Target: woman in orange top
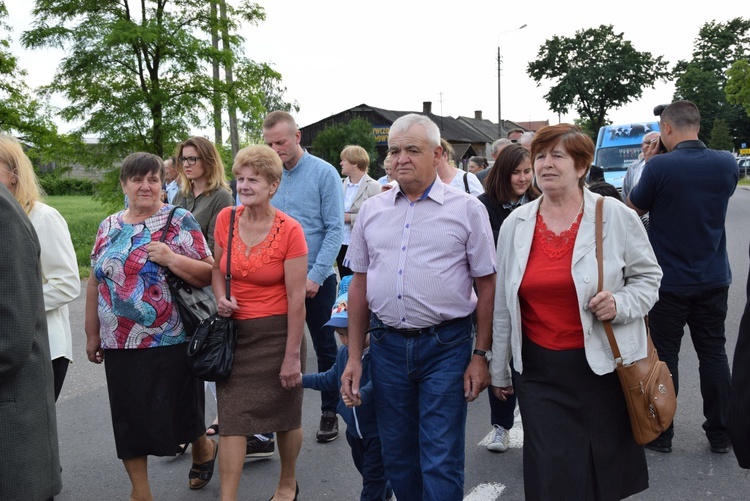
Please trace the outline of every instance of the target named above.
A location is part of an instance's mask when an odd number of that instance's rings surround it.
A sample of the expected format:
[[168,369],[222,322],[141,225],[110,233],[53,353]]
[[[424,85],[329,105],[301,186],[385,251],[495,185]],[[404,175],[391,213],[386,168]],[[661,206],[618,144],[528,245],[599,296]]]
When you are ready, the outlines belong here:
[[244,461],[248,436],[261,433],[277,432],[281,466],[280,479],[272,499],[296,499],[295,463],[302,444],[301,418],[302,406],[301,374],[304,370],[306,347],[303,334],[305,314],[305,291],[307,272],[307,248],[304,233],[299,223],[271,205],[269,201],[278,188],[282,174],[282,161],[272,149],[261,144],[243,148],[236,156],[233,168],[240,202],[234,222],[231,258],[231,300],[226,299],[225,275],[227,268],[225,247],[227,243],[231,208],[223,209],[216,221],[213,278],[212,282],[220,315],[234,318],[238,325],[238,338],[233,369],[230,379],[217,385],[217,400],[219,419],[221,423],[219,443],[222,451],[219,460],[222,500],[236,500]]

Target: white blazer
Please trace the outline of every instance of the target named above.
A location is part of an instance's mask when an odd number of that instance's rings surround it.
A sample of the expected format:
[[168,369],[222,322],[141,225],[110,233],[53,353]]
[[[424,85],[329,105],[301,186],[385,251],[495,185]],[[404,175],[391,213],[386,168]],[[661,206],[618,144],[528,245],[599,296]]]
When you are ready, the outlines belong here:
[[44,300],[50,346],[51,360],[64,357],[72,361],[72,338],[67,304],[77,298],[80,292],[80,283],[78,267],[74,249],[66,221],[57,210],[41,202],[36,202],[28,215],[36,231],[40,243],[41,251],[40,257],[42,274]]
[[[359,182],[359,186],[352,202],[349,212],[350,212],[351,226],[353,227],[360,208],[366,199],[381,193],[382,189],[382,185],[365,173]],[[345,197],[349,179],[348,177],[342,180],[342,188]]]
[[[635,212],[619,201],[604,198],[603,219],[604,289],[612,292],[616,302],[617,315],[611,322],[625,364],[646,357],[646,338],[643,318],[658,299],[658,293],[662,272],[655,257],[643,225]],[[506,387],[512,385],[508,364],[512,354],[515,371],[523,373],[523,363],[521,353],[522,325],[518,291],[526,270],[539,206],[543,197],[514,210],[501,226],[497,248],[498,271],[493,323],[493,356],[490,366],[492,386]],[[599,196],[584,188],[584,212],[574,247],[572,261],[572,272],[583,330],[586,358],[593,372],[600,375],[612,372],[616,366],[603,326],[588,309],[588,303],[596,293],[598,274],[595,250],[595,205]]]

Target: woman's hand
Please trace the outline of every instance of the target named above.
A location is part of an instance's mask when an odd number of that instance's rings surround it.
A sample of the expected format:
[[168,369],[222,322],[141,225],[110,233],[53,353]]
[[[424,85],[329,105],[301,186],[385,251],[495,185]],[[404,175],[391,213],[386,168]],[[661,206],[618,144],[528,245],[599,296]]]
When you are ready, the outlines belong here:
[[601,321],[609,321],[615,319],[617,312],[615,299],[610,291],[602,291],[595,295],[589,302],[589,310]]
[[101,338],[98,336],[87,336],[86,351],[87,356],[89,361],[97,364],[101,364],[104,360],[104,356],[103,351],[101,347]]
[[175,254],[165,243],[157,241],[151,241],[147,246],[149,260],[165,267],[170,267],[175,256]]
[[302,380],[301,365],[299,356],[285,356],[280,372],[279,377],[283,388],[289,390],[290,390],[302,385]]
[[492,391],[497,398],[502,401],[506,401],[508,396],[514,394],[513,386],[501,387],[491,386]]
[[219,298],[217,303],[218,311],[218,315],[222,317],[231,317],[235,311],[239,309],[235,296],[231,296],[231,300],[228,300],[223,296]]

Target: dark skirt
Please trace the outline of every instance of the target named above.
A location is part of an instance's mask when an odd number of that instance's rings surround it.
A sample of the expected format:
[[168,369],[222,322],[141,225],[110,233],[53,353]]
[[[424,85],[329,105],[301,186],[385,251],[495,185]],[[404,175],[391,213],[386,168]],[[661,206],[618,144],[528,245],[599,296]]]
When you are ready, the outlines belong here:
[[104,360],[114,435],[118,459],[129,459],[149,455],[158,456],[174,456],[177,444],[190,443],[205,433],[205,398],[203,382],[191,376],[186,369],[186,342],[178,345],[143,349],[104,349]]
[[522,348],[523,374],[516,373],[516,389],[523,418],[524,439],[523,460],[525,495],[526,500],[619,500],[648,488],[648,472],[644,449],[634,442],[622,390],[617,375],[613,373],[600,376],[593,373],[586,359],[584,349],[555,351],[541,347],[524,336]]
[[[249,436],[255,434],[291,430],[301,427],[303,390],[301,386],[289,391],[282,387],[279,376],[286,349],[287,335],[287,315],[237,321],[238,334],[233,367],[230,378],[226,381],[217,383],[217,403],[220,426],[220,435],[234,435]],[[306,342],[303,336],[300,349],[301,371],[305,373],[306,349]]]

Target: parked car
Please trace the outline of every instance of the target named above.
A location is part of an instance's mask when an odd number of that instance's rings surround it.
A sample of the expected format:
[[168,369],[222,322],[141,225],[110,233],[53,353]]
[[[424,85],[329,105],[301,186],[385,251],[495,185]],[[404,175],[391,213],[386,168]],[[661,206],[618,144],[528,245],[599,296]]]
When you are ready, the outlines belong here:
[[740,178],[747,177],[750,173],[750,157],[739,157],[738,160]]

